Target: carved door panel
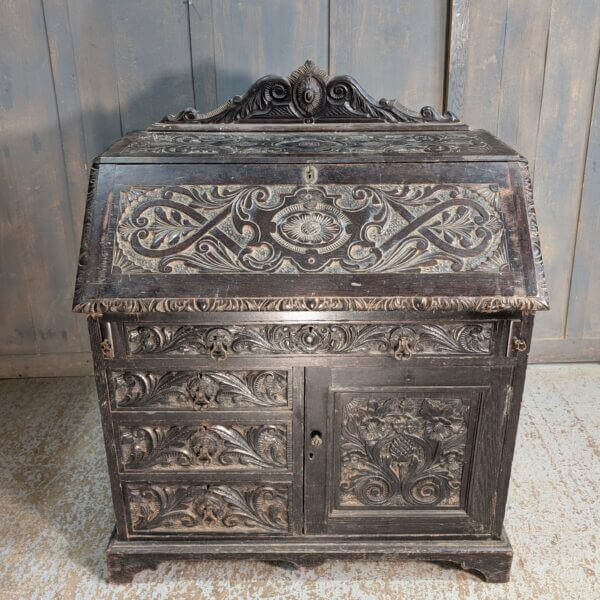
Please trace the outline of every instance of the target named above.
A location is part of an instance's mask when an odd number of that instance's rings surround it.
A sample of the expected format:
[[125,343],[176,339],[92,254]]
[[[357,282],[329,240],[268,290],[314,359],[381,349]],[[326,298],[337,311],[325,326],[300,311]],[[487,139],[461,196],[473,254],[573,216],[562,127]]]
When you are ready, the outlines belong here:
[[305,529],[306,533],[472,534],[491,533],[494,526],[494,490],[500,467],[503,436],[505,404],[510,400],[511,367],[407,368],[389,369],[310,368],[306,375],[306,442],[308,450],[305,454]]

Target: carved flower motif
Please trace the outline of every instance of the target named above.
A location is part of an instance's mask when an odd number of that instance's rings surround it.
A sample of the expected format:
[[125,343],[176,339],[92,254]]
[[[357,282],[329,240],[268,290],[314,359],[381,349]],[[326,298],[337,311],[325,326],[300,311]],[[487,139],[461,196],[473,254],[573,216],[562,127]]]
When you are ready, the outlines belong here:
[[213,458],[223,449],[223,442],[219,437],[206,428],[203,428],[190,439],[190,447],[198,462],[204,465],[212,464]]
[[198,514],[205,525],[209,526],[218,524],[225,515],[226,511],[224,504],[207,490],[207,491],[200,495],[198,499],[194,503],[193,507],[196,513]]
[[219,391],[219,385],[213,380],[206,376],[198,375],[189,380],[187,386],[188,391],[194,402],[194,408],[202,408],[215,401],[217,395]]
[[319,244],[331,242],[338,236],[341,231],[340,224],[335,220],[333,216],[322,212],[313,211],[305,213],[299,213],[291,215],[282,225],[282,230],[285,235],[292,240],[304,244]]
[[451,401],[443,401],[431,399],[426,399],[423,404],[420,413],[425,419],[425,433],[431,439],[439,442],[453,435],[460,433],[465,425],[462,416],[462,405],[459,400]]

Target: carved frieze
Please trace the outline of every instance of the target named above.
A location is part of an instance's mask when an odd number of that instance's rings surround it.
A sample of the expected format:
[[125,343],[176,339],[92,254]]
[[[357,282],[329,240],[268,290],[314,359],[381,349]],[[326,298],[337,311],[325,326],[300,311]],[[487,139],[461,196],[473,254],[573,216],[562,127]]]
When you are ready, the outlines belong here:
[[289,185],[255,186],[212,186],[130,187],[121,194],[112,271],[133,275],[147,273],[178,274],[204,273],[343,274],[419,272],[448,274],[471,271],[505,273],[509,268],[499,194],[497,186],[484,184],[456,185],[441,184],[367,185],[334,184],[301,187]]
[[[338,503],[340,507],[459,506],[468,422],[469,404],[455,397],[413,397],[404,394],[392,395],[373,393],[352,396],[344,406],[341,428],[340,477],[338,484]],[[343,399],[347,394],[339,394]]]
[[226,326],[219,327],[187,325],[148,326],[144,325],[126,325],[129,353],[134,354],[166,354],[183,355],[204,354],[218,360],[233,355],[264,354],[339,354],[350,353],[372,355],[389,355],[401,360],[416,355],[484,355],[492,353],[494,322],[484,322],[472,324],[451,322],[440,324],[339,324],[333,323]]
[[192,425],[156,425],[132,426],[120,425],[119,436],[122,463],[125,471],[138,470],[173,470],[286,469],[288,461],[288,435],[286,425],[237,425],[207,423]]
[[330,154],[353,155],[376,155],[399,156],[410,154],[423,155],[479,155],[491,152],[492,148],[478,133],[469,131],[453,132],[351,132],[347,133],[335,132],[320,133],[314,132],[290,133],[271,132],[267,134],[260,132],[222,132],[216,133],[196,132],[158,132],[146,131],[138,134],[122,149],[121,154],[125,156],[145,155],[168,156],[192,155],[197,156],[265,155],[272,156]]
[[128,483],[126,487],[126,497],[131,517],[132,532],[192,533],[214,532],[225,533],[256,532],[285,533],[289,530],[288,501],[289,488],[284,485],[261,485],[247,484],[215,485]]
[[140,408],[165,408],[171,410],[212,410],[266,407],[267,408],[285,408],[288,403],[288,371],[249,370],[243,371],[174,371],[163,373],[139,370],[128,370],[110,373],[114,390],[116,409]]

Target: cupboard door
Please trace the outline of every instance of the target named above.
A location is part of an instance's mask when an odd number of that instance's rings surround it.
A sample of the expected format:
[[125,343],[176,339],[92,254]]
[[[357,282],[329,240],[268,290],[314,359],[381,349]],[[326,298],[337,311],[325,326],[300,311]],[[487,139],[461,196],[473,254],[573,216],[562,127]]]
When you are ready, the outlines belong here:
[[306,533],[356,534],[484,534],[493,532],[496,483],[500,467],[503,443],[505,404],[510,401],[511,367],[396,368],[392,369],[308,368],[306,374],[305,529]]

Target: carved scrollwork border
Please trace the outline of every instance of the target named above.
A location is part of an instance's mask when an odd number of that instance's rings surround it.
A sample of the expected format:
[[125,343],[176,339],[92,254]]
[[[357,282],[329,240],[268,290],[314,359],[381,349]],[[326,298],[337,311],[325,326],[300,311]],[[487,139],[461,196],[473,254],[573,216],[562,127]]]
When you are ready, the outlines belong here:
[[412,311],[425,312],[448,311],[470,311],[488,313],[516,310],[535,311],[548,309],[547,299],[542,296],[531,297],[497,296],[468,297],[462,296],[405,297],[391,296],[387,297],[285,297],[185,298],[173,299],[163,298],[99,299],[75,304],[72,311],[94,315],[110,313],[138,314],[147,312],[154,313],[234,312],[328,311]]

